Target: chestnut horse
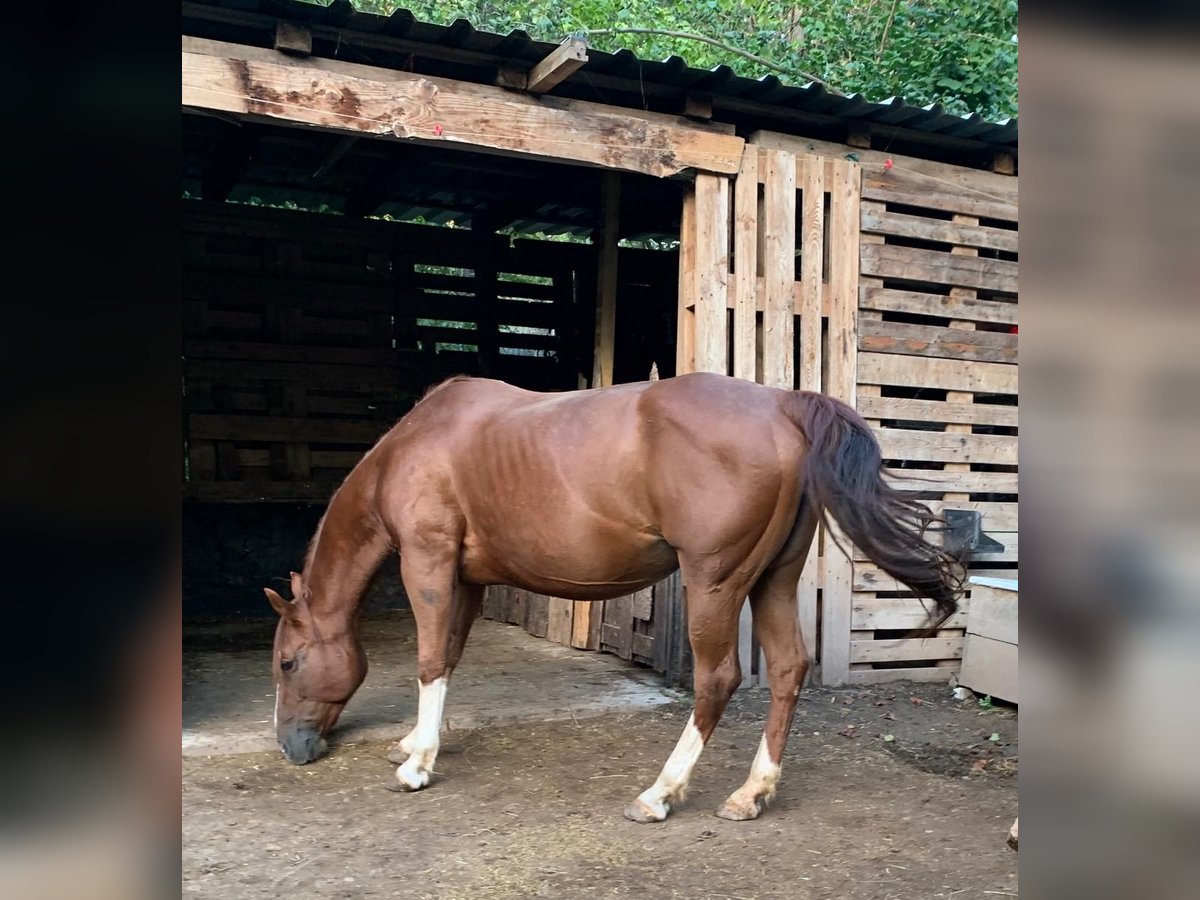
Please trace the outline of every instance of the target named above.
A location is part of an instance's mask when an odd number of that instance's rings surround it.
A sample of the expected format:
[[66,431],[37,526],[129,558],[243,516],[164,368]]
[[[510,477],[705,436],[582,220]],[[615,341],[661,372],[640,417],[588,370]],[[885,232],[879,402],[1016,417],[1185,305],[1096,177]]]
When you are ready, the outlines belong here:
[[933,517],[925,506],[884,483],[879,446],[866,423],[847,405],[821,394],[777,389],[715,374],[690,374],[666,380],[563,393],[536,393],[491,380],[457,377],[434,388],[362,458],[332,499],[311,543],[302,574],[292,573],[292,601],[265,589],[279,616],[273,658],[277,739],[289,761],[305,764],[326,752],[324,737],[366,674],[357,626],[365,586],[387,553],[399,550],[401,574],[418,628],[419,720],[398,748],[408,757],[396,770],[396,791],[426,788],[437,756],[444,698],[487,585],[504,584],[575,601],[601,601],[635,592],[681,569],[694,665],[695,706],[692,716],[656,782],[631,803],[624,814],[637,822],[662,821],[684,796],[692,769],[741,679],[737,648],[739,613],[748,596],[767,665],[771,700],[766,726],[748,778],[717,813],[735,820],[756,818],[774,793],[800,687],[809,665],[798,624],[796,586],[821,514],[827,511],[849,539],[883,570],[936,604],[937,622],[953,613],[963,577],[957,562],[923,536]]

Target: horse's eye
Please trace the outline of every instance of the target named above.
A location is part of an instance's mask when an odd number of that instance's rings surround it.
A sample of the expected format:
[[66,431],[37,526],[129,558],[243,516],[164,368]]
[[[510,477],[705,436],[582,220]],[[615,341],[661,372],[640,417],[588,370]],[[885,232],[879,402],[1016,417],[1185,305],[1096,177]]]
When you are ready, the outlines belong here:
[[295,660],[281,660],[280,665],[281,672],[290,672],[295,668],[296,662]]

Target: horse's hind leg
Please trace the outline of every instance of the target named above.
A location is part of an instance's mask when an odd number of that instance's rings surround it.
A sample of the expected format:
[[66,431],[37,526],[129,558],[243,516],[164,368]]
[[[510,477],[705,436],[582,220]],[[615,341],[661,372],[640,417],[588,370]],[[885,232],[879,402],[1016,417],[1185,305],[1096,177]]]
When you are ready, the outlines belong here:
[[804,561],[803,553],[798,560],[764,574],[751,593],[754,629],[765,655],[771,700],[766,726],[747,781],[725,801],[715,814],[719,817],[734,820],[756,819],[774,795],[781,770],[781,760],[793,719],[798,695],[808,669],[809,663],[799,627],[796,587]]
[[741,585],[714,587],[712,580],[690,571],[685,563],[683,574],[687,595],[689,636],[694,658],[695,707],[682,735],[655,783],[635,799],[625,810],[625,818],[642,823],[664,821],[673,806],[684,798],[693,768],[733,694],[742,681],[737,651],[737,627],[740,610],[747,586]]
[[[485,587],[478,585],[459,583],[454,596],[454,607],[446,657],[446,676],[447,681],[461,658],[468,635],[481,608]],[[418,726],[402,739],[388,755],[389,761],[401,766],[414,753],[414,739],[419,727],[419,720]]]

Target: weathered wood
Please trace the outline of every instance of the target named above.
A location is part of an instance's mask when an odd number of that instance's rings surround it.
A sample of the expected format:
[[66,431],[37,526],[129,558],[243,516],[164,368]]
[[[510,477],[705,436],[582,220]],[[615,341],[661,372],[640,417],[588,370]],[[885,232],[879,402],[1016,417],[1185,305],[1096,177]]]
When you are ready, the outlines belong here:
[[[840,160],[852,152],[856,154],[863,169],[871,173],[902,172],[927,176],[926,186],[952,191],[959,190],[979,191],[1002,198],[1006,202],[1016,203],[1017,194],[1017,180],[985,170],[969,168],[926,159],[895,154],[887,151],[855,147],[847,144],[814,139],[810,137],[762,130],[751,133],[747,142],[766,148],[786,150],[800,156],[809,155]],[[893,169],[885,170],[885,161],[892,159]],[[894,133],[894,126],[885,126],[889,133]]]
[[632,597],[627,596],[607,600],[604,605],[604,620],[601,633],[601,640],[604,648],[624,659],[630,659],[632,652]]
[[[971,613],[966,622],[966,631],[970,634],[975,634],[1014,644],[1019,643],[1018,600],[1018,592],[980,584],[972,583],[968,585],[971,595]],[[972,576],[977,576],[985,573],[972,571]]]
[[1018,366],[1005,364],[911,357],[892,354],[865,353],[858,353],[858,377],[863,383],[902,386],[916,386],[940,389],[1002,394],[1016,394]]
[[859,349],[871,352],[896,353],[906,355],[999,362],[1017,362],[1017,336],[1005,333],[968,330],[896,322],[859,320]]
[[603,387],[612,385],[615,335],[620,195],[620,176],[616,173],[607,173],[602,181],[601,220],[596,243],[598,247],[596,315],[592,387]]
[[728,374],[727,321],[727,305],[729,266],[729,179],[702,173],[696,176],[695,191],[696,238],[695,261],[696,297],[695,312],[696,370]]
[[303,482],[265,481],[194,481],[183,484],[183,496],[188,499],[209,502],[252,503],[264,502],[309,503],[326,503],[341,484],[341,479],[336,480]]
[[1019,504],[1015,502],[992,502],[957,500],[933,500],[924,502],[935,515],[940,515],[943,509],[977,510],[982,514],[981,529],[990,536],[994,532],[1014,532],[1019,530]]
[[965,640],[962,666],[959,678],[959,683],[975,692],[1019,704],[1018,645],[969,633]]
[[948,683],[950,678],[957,670],[956,666],[948,667],[922,666],[921,667],[878,669],[863,669],[850,672],[844,683],[851,685],[866,685],[881,684],[899,681],[909,681],[921,683]]
[[807,158],[799,161],[800,183],[803,190],[801,251],[802,261],[802,277],[799,315],[801,331],[799,371],[799,388],[820,392],[823,282],[824,278],[824,237],[825,233],[824,204],[825,190],[823,161]]
[[631,618],[647,621],[652,620],[654,609],[654,595],[653,586],[634,593],[631,597]]
[[954,297],[950,296],[872,287],[863,287],[860,291],[860,306],[864,309],[899,312],[983,322],[1017,323],[1018,304],[1001,301]]
[[734,258],[733,375],[748,380],[755,380],[757,367],[756,334],[758,231],[758,152],[756,148],[747,148],[735,184],[734,209]]
[[575,601],[574,606],[570,644],[577,649],[595,650],[599,648],[601,627],[601,609],[592,609],[590,601],[579,602]]
[[676,355],[676,374],[682,374],[696,371],[695,334],[695,309],[697,288],[695,267],[696,263],[696,199],[694,189],[684,192],[681,214],[677,312]]
[[1015,253],[1018,249],[1018,233],[1014,230],[962,224],[918,216],[884,211],[882,202],[863,203],[862,227],[864,232],[904,237],[967,246],[1000,250]]
[[312,51],[312,34],[309,28],[297,23],[281,20],[276,23],[274,38],[274,49],[289,54],[300,56],[309,56]]
[[[855,564],[854,583],[855,603],[858,607],[863,592],[910,592],[910,588],[893,578],[873,563],[864,562]],[[984,576],[1006,578],[1015,577],[1015,572],[1010,569],[971,568],[970,572],[971,576]],[[906,601],[890,598],[878,598],[872,602],[883,604],[899,604]],[[876,625],[878,626],[854,626],[877,628],[906,627],[902,626]],[[964,624],[947,624],[942,628],[962,628]],[[931,601],[924,601],[931,610],[933,606]],[[972,566],[979,565],[973,562]]]
[[742,138],[695,126],[613,114],[610,107],[573,101],[566,107],[492,87],[315,57],[297,60],[260,48],[184,37],[182,57],[182,99],[185,106],[297,123],[337,131],[446,144],[458,144],[508,153],[558,159],[664,177],[690,168],[733,175],[740,165]]
[[569,38],[531,69],[526,79],[525,90],[533,94],[542,94],[551,90],[584,65],[588,58],[588,41],[577,38]]
[[948,659],[961,657],[963,648],[963,637],[953,637],[850,641],[850,662],[916,661]]
[[1018,474],[1014,472],[972,471],[946,471],[896,468],[885,470],[884,479],[897,490],[920,493],[954,491],[970,493],[1018,494]]
[[574,602],[567,599],[551,597],[548,604],[548,614],[547,637],[549,641],[569,646],[572,638],[572,623],[574,611]]
[[[929,601],[922,601],[916,598],[877,598],[872,595],[864,595],[855,593],[852,605],[851,624],[852,630],[885,630],[916,629],[929,625],[929,611],[934,605]],[[965,601],[960,604],[960,610],[944,623],[943,629],[964,628],[967,621],[970,601]],[[868,590],[889,590],[889,588],[871,586]],[[860,576],[856,572],[856,583]],[[881,578],[880,583],[886,583]]]
[[864,177],[862,196],[866,199],[1005,221],[1017,221],[1017,204],[1007,199],[1004,194],[995,194],[962,186],[946,185],[942,181],[911,170],[906,171],[895,168],[890,171],[869,171]]
[[773,151],[765,154],[766,164],[762,179],[764,184],[764,251],[765,307],[763,321],[763,384],[790,389],[794,387],[795,372],[794,365],[795,270],[796,232],[796,163],[791,154]]
[[526,613],[525,630],[530,634],[537,637],[547,637],[549,620],[549,606],[550,598],[543,595],[529,593],[526,598]]
[[[886,459],[914,460],[1011,465],[1017,464],[1018,437],[1005,435],[961,434],[887,428],[874,431]],[[917,471],[919,477],[923,472]]]
[[951,403],[942,401],[887,397],[859,396],[858,411],[866,418],[965,424],[978,424],[1011,427],[1018,425],[1018,408],[1014,406],[980,403]]
[[371,367],[391,368],[396,365],[398,355],[395,350],[380,348],[309,346],[263,342],[210,340],[195,339],[185,341],[183,346],[184,356],[193,359],[254,360],[289,362],[345,364],[366,368]]
[[893,245],[864,244],[862,248],[862,274],[902,280],[954,285],[1015,293],[1017,289],[1017,263],[1008,260],[961,256],[939,251]]

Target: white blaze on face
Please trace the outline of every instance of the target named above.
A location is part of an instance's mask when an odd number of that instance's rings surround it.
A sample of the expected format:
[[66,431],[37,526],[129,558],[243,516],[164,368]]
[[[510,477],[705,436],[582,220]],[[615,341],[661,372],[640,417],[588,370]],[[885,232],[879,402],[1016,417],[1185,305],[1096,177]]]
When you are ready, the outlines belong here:
[[692,771],[704,747],[704,741],[694,722],[694,714],[690,718],[678,742],[655,783],[640,795],[638,800],[656,815],[665,818],[670,808],[670,803],[684,799]]
[[409,788],[418,789],[427,785],[438,752],[441,722],[448,685],[448,675],[426,684],[419,684],[418,720],[416,726],[406,739],[411,753],[409,758],[397,771],[397,778]]

